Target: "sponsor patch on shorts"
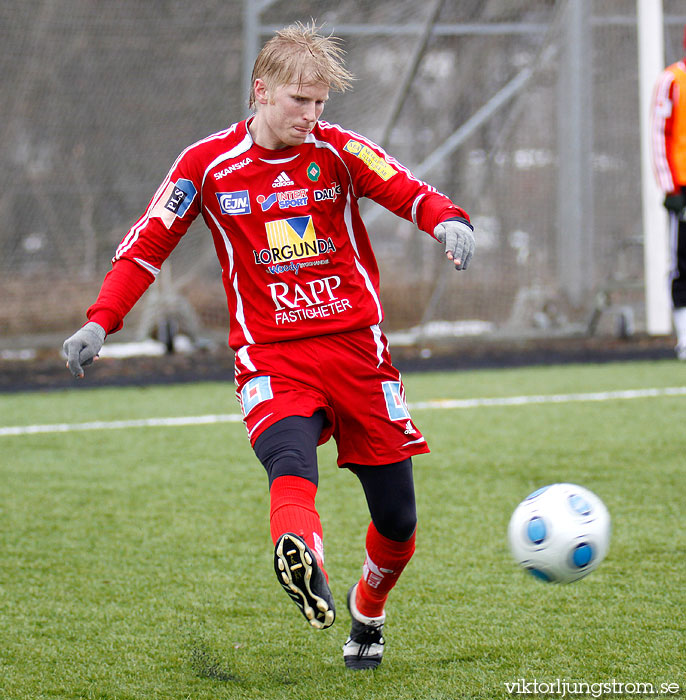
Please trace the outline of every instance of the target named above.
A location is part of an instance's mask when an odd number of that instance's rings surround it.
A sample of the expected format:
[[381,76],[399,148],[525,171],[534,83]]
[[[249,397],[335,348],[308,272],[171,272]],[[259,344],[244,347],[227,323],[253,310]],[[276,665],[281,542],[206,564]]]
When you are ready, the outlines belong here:
[[397,381],[385,381],[381,383],[389,416],[391,420],[407,420],[411,418],[403,395],[401,383]]
[[271,380],[270,376],[259,376],[249,380],[241,390],[241,403],[243,411],[243,415],[247,417],[251,410],[260,403],[269,400],[273,398],[273,393],[271,387]]

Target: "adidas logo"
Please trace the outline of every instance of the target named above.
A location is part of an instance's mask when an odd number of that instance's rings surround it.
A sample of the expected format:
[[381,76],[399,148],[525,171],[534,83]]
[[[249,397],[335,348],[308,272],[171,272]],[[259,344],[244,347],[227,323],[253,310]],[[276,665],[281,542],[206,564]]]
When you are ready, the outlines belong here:
[[273,188],[278,188],[282,187],[291,186],[295,183],[288,177],[283,170],[276,178],[273,182],[272,185]]
[[411,421],[408,420],[405,427],[404,433],[407,435],[415,434],[416,432],[416,428],[415,430],[411,422]]

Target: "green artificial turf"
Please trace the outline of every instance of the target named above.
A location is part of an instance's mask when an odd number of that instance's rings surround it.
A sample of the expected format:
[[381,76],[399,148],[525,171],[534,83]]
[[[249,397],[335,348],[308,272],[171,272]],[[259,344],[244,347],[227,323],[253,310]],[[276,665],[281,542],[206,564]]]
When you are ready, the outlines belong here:
[[[419,520],[417,552],[388,600],[385,661],[375,672],[350,672],[343,666],[341,648],[349,630],[344,594],[361,572],[368,515],[356,477],[335,467],[334,445],[320,447],[319,507],[324,527],[327,567],[339,614],[332,629],[311,630],[275,580],[269,532],[267,478],[251,451],[242,423],[95,430],[0,437],[0,697],[4,700],[95,698],[99,700],[265,698],[348,700],[436,700],[538,696],[559,697],[566,682],[568,696],[612,696],[648,689],[667,697],[685,693],[684,634],[686,627],[686,540],[685,527],[686,395],[618,400],[418,409],[412,413],[433,451],[414,460]],[[603,498],[612,516],[612,541],[607,559],[586,579],[566,586],[543,584],[517,568],[507,549],[506,525],[517,503],[535,488],[558,480],[583,484]],[[404,378],[410,403],[442,399],[564,394],[686,386],[686,366],[674,361],[408,375]],[[76,391],[0,395],[0,427],[8,426],[237,413],[233,385],[221,383],[141,388],[87,389],[87,381]]]

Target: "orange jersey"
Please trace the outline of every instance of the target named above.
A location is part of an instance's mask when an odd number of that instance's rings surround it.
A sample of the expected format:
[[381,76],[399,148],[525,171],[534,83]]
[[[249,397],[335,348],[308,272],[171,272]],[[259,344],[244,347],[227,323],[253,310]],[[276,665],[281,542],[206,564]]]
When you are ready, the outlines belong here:
[[661,74],[656,84],[651,111],[651,132],[653,164],[657,181],[661,189],[668,194],[686,185],[686,63],[682,60],[667,67]]

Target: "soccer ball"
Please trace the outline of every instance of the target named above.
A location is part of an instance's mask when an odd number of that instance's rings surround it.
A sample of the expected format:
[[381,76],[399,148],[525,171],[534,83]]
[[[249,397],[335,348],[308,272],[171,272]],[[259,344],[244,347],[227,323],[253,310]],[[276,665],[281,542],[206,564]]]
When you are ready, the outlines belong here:
[[610,517],[607,509],[601,499],[586,488],[571,483],[556,483],[536,490],[517,506],[509,522],[508,537],[510,548],[515,559],[523,568],[536,577],[547,582],[568,583],[581,579],[597,568],[607,553],[610,537]]

